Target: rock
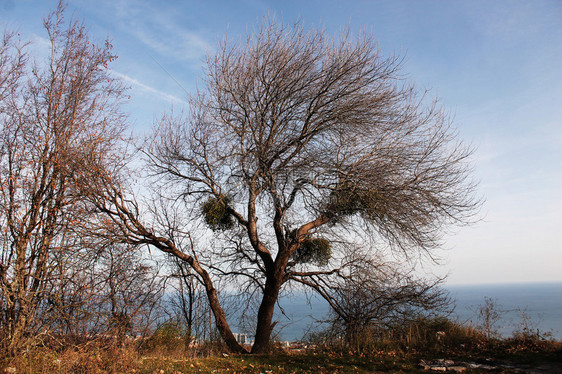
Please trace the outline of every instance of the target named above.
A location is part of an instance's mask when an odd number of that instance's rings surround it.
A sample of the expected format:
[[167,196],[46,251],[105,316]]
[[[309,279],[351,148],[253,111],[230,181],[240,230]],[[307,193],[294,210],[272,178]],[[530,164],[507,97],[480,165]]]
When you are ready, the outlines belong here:
[[420,365],[423,369],[424,370],[430,370],[428,369],[432,366],[429,363],[424,360],[420,360],[419,367]]
[[445,372],[447,371],[447,367],[443,366],[430,366],[430,370],[433,371],[441,372]]
[[466,367],[462,366],[449,366],[448,369],[449,370],[453,372],[460,373],[462,373],[466,371]]
[[497,367],[495,366],[480,364],[474,363],[470,363],[469,366],[471,369],[475,369],[492,370],[497,369]]
[[454,360],[440,359],[436,359],[438,360],[430,361],[420,360],[419,366],[420,366],[425,370],[439,372],[451,372],[462,373],[466,371],[466,367],[461,364],[455,364]]

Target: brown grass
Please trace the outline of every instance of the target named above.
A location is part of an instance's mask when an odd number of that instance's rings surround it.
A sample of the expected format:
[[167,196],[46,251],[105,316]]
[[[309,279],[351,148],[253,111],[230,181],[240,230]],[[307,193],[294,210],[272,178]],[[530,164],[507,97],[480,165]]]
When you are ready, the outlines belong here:
[[492,339],[473,327],[460,325],[445,319],[426,319],[392,329],[383,333],[366,330],[355,346],[346,345],[339,339],[315,345],[314,349],[291,351],[278,348],[269,355],[254,356],[250,355],[223,355],[226,350],[222,344],[208,343],[194,346],[174,335],[159,334],[145,340],[121,342],[109,339],[101,339],[85,341],[79,339],[53,340],[27,350],[12,358],[0,356],[0,373],[100,373],[176,374],[202,373],[357,373],[396,372],[411,373],[422,372],[418,365],[420,359],[449,358],[458,361],[476,361],[492,357],[501,361],[529,367],[547,366],[558,370],[562,357],[562,342],[545,339],[538,335],[518,335],[508,339]]

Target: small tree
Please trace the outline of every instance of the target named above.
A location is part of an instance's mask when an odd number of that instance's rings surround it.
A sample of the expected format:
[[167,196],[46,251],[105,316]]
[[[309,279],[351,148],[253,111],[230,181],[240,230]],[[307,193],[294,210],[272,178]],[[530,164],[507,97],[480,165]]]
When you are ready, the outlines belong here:
[[59,262],[78,257],[84,247],[77,245],[82,236],[78,234],[79,222],[85,222],[89,216],[84,204],[84,196],[78,192],[95,178],[99,171],[91,166],[96,162],[112,163],[109,159],[120,157],[116,149],[123,130],[123,118],[119,110],[122,88],[109,74],[107,66],[115,57],[111,52],[111,44],[94,45],[89,41],[85,28],[77,22],[70,22],[66,28],[63,19],[63,5],[44,21],[50,44],[50,54],[45,62],[31,65],[23,52],[24,47],[7,33],[0,47],[0,227],[0,295],[1,313],[0,317],[1,343],[10,352],[16,352],[39,321],[36,314],[52,284],[59,282],[71,272],[66,271],[72,262]]
[[478,318],[481,322],[481,326],[487,338],[491,338],[497,335],[497,331],[495,326],[501,317],[504,312],[499,308],[501,308],[497,300],[489,297],[484,297],[484,304],[479,305],[478,312]]
[[165,226],[147,223],[138,204],[118,185],[105,186],[105,196],[98,198],[97,205],[117,223],[125,241],[152,245],[188,263],[204,283],[218,329],[232,350],[242,351],[231,333],[216,292],[216,279],[227,278],[231,285],[238,284],[248,293],[261,295],[256,321],[254,353],[266,352],[274,325],[273,314],[279,294],[287,283],[310,286],[313,278],[329,287],[333,275],[349,277],[352,264],[344,254],[349,245],[398,249],[408,254],[429,251],[438,246],[446,225],[467,223],[478,205],[469,176],[468,156],[472,152],[455,139],[449,120],[436,103],[430,103],[400,76],[400,61],[397,57],[383,58],[373,39],[364,34],[355,39],[349,31],[332,40],[319,30],[305,31],[302,25],[286,27],[274,21],[267,21],[243,42],[221,44],[215,55],[208,57],[203,91],[192,97],[188,117],[165,117],[149,138],[144,149],[159,192],[168,198],[186,204],[186,214],[207,224],[214,232],[214,241],[203,248],[177,246]]
[[[71,339],[77,337],[81,339],[102,334],[111,334],[119,340],[124,338],[126,334],[143,335],[157,318],[164,287],[164,278],[158,275],[158,269],[156,265],[142,256],[140,252],[122,245],[112,244],[95,248],[88,247],[78,259],[70,257],[71,265],[61,266],[67,274],[65,277],[59,276],[49,284],[45,291],[37,313],[37,323],[41,328],[59,336]],[[96,256],[86,256],[95,252]],[[62,260],[56,261],[65,264]]]
[[363,340],[367,334],[370,340],[376,338],[376,333],[380,334],[398,326],[402,326],[423,316],[447,313],[450,303],[447,293],[440,286],[442,279],[425,279],[416,277],[414,271],[406,264],[402,264],[383,259],[369,258],[369,254],[357,251],[350,255],[355,257],[346,277],[336,276],[328,282],[320,277],[312,278],[308,281],[308,285],[321,295],[331,305],[332,327],[344,337],[344,342],[359,349],[365,343]]
[[212,331],[209,326],[212,321],[209,321],[210,315],[202,285],[196,274],[191,269],[188,265],[174,257],[170,257],[172,285],[174,291],[169,299],[166,311],[171,321],[176,321],[186,328],[186,334],[191,339],[203,340],[211,337]]

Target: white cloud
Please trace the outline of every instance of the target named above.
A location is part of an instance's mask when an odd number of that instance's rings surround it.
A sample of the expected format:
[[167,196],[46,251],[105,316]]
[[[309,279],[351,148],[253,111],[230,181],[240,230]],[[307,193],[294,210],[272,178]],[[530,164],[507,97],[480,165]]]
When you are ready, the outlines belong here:
[[[168,57],[172,56],[178,60],[198,60],[212,47],[203,38],[196,34],[183,28],[168,24],[161,24],[156,27],[162,26],[158,34],[154,34],[151,30],[147,30],[143,28],[138,28],[130,31],[144,44],[159,54]],[[166,43],[171,40],[173,40],[173,43]]]
[[31,34],[29,49],[33,57],[39,59],[39,60],[48,59],[50,55],[51,51],[51,43],[49,39],[40,36],[36,34]]
[[126,75],[118,72],[114,70],[109,70],[111,74],[119,78],[137,88],[147,92],[153,93],[159,96],[163,99],[172,103],[179,103],[187,105],[187,102],[175,96],[166,93],[145,84],[136,79]]
[[181,61],[187,61],[200,60],[206,52],[213,49],[203,32],[191,29],[180,23],[177,19],[178,14],[173,7],[166,7],[167,3],[157,3],[142,1],[134,1],[124,0],[104,4],[110,8],[121,30],[131,35],[155,53]]

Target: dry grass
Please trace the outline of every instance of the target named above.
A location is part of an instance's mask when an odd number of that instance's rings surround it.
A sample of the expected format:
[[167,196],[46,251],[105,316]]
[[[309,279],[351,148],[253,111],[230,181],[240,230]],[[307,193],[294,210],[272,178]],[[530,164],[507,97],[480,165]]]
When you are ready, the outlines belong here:
[[519,335],[509,339],[492,339],[473,327],[460,325],[444,319],[427,319],[384,332],[367,331],[361,336],[362,342],[357,341],[355,346],[345,345],[341,340],[325,341],[311,350],[289,351],[278,349],[269,355],[222,355],[226,351],[223,345],[210,343],[194,346],[172,334],[168,336],[161,334],[142,341],[119,342],[108,340],[77,341],[71,340],[51,342],[28,350],[12,358],[0,357],[0,373],[63,373],[126,373],[149,374],[226,373],[360,373],[393,372],[412,373],[423,372],[418,366],[420,359],[449,358],[459,361],[475,361],[491,357],[506,363],[528,367],[548,366],[557,370],[562,358],[562,343],[542,338],[538,335]]
[[138,372],[139,367],[137,352],[133,347],[124,347],[106,346],[92,344],[84,346],[67,347],[60,350],[55,350],[44,347],[37,347],[12,358],[4,358],[0,363],[5,372],[10,372],[9,368],[14,368],[16,373],[31,373],[36,374],[59,373],[64,374],[77,373],[131,373]]

